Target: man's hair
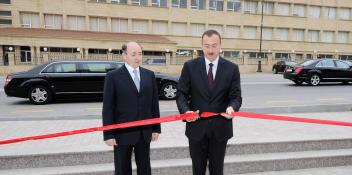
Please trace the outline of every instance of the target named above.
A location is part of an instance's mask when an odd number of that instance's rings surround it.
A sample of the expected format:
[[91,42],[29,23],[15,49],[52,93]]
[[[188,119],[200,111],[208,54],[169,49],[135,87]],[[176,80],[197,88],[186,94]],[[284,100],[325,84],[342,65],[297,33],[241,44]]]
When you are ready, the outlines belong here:
[[221,44],[221,38],[220,33],[215,30],[210,29],[210,30],[205,31],[202,36],[202,42],[205,35],[206,36],[210,37],[214,35],[217,35],[219,37],[220,41]]
[[[132,42],[128,42],[122,45],[121,49],[124,54],[127,54],[128,44],[133,42],[131,41]],[[135,42],[133,43],[137,43],[140,47],[142,50],[142,47],[139,43]]]

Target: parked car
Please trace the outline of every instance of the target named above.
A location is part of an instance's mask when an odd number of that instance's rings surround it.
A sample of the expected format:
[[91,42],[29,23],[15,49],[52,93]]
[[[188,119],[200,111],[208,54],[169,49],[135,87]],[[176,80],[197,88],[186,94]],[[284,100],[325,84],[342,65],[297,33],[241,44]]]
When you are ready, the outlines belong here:
[[[120,67],[124,64],[123,62],[107,61],[86,61],[54,61],[45,63],[37,66],[32,69],[25,72],[16,73],[8,75],[5,83],[4,90],[7,96],[25,98],[29,98],[30,101],[35,104],[45,104],[50,102],[55,99],[70,98],[102,98],[103,94],[104,82],[105,76],[107,72]],[[179,78],[159,73],[155,73],[159,92],[159,97],[162,99],[174,99],[176,96],[178,79]]]
[[310,60],[303,63],[292,68],[286,69],[283,76],[286,79],[292,80],[295,84],[300,85],[304,82],[308,83],[309,85],[316,86],[323,82],[341,82],[347,84],[352,81],[352,64],[348,62],[342,60],[332,59],[320,59],[316,60]]
[[284,72],[286,68],[292,67],[296,65],[297,65],[297,63],[292,61],[279,61],[273,65],[272,70],[273,73],[276,74],[279,72]]

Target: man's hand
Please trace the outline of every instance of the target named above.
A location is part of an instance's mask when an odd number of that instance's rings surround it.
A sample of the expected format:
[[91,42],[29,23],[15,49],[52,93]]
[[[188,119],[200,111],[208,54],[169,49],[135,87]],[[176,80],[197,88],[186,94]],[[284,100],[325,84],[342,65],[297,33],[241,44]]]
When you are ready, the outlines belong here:
[[152,141],[157,141],[159,136],[159,133],[152,133]]
[[233,111],[234,113],[234,109],[230,106],[228,108],[227,106],[226,113],[222,113],[221,115],[227,119],[232,119],[233,117],[231,115]]
[[106,145],[111,146],[117,146],[117,143],[115,139],[108,139],[110,140],[106,140],[105,143]]
[[[199,117],[197,118],[192,119],[188,120],[185,121],[189,122],[196,122],[194,121],[198,120]],[[198,113],[199,116],[199,111],[199,110],[195,111],[188,111],[184,113],[191,113],[195,112]]]

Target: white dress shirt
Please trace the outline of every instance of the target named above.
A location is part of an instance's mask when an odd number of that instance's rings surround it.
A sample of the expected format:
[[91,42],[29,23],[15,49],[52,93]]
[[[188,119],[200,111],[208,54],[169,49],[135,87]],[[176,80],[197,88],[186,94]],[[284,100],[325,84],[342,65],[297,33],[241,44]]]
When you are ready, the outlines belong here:
[[206,72],[208,75],[208,71],[210,67],[209,64],[212,63],[213,65],[212,70],[213,76],[213,80],[215,80],[217,68],[218,66],[219,56],[212,62],[210,62],[207,58],[203,58],[205,59],[206,68]]
[[142,80],[140,78],[140,74],[139,67],[135,68],[132,67],[126,63],[125,64],[125,65],[132,79],[134,79],[134,75],[133,70],[136,69],[137,71],[137,75],[139,80]]

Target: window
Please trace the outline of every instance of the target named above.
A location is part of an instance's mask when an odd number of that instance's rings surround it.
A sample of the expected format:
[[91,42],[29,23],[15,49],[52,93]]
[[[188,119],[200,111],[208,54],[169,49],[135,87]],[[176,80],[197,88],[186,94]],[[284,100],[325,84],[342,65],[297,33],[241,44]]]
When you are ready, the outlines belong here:
[[223,33],[224,29],[223,31],[223,25],[209,24],[208,27],[208,29],[212,29],[215,30],[220,33],[221,37],[222,36],[224,32]]
[[292,38],[293,41],[304,41],[304,29],[293,29]]
[[112,18],[111,23],[111,31],[114,32],[123,33],[127,33],[128,31],[128,20],[126,19],[122,19]]
[[278,28],[276,31],[276,39],[279,40],[288,40],[288,31],[290,30],[283,28]]
[[8,17],[12,16],[11,11],[0,11],[0,16],[10,16]]
[[342,60],[352,60],[352,55],[339,55],[339,59]]
[[299,5],[295,4],[294,7],[293,12],[293,16],[295,16],[304,17],[305,15],[305,5]]
[[60,15],[56,15],[46,14],[44,15],[45,23],[45,28],[50,29],[62,29],[62,16]]
[[168,22],[166,21],[167,22],[161,21],[153,21],[152,25],[153,27],[153,34],[167,35],[168,33]]
[[39,14],[33,13],[20,13],[21,26],[25,28],[39,28],[40,26],[39,18]]
[[330,19],[335,19],[336,17],[336,8],[330,7],[325,7],[324,10],[324,17]]
[[[72,53],[76,53],[80,51],[77,51],[77,48],[64,48],[54,47],[50,47],[45,51],[50,52],[57,52]],[[44,47],[41,47],[40,49],[43,53],[44,51]]]
[[189,56],[193,55],[193,50],[188,50],[178,49],[175,54],[177,55],[175,56]]
[[278,3],[276,11],[276,14],[280,15],[289,16],[290,14],[290,4],[284,3]]
[[172,33],[173,35],[186,36],[187,34],[187,23],[181,23],[173,22],[172,25]]
[[144,20],[133,20],[132,23],[132,32],[139,33],[148,33],[148,21]]
[[322,42],[333,42],[334,36],[334,32],[330,31],[324,31],[323,33]]
[[11,4],[11,0],[0,0],[0,4]]
[[240,36],[240,27],[238,26],[232,26],[228,25],[230,26],[226,26],[225,36],[228,38],[239,38]]
[[267,53],[263,53],[262,51],[262,53],[258,52],[248,52],[249,58],[267,58]]
[[256,35],[257,29],[256,27],[244,27],[244,38],[247,39],[256,39]]
[[227,58],[239,58],[240,56],[240,52],[238,51],[224,51],[224,57]]
[[45,73],[76,73],[77,71],[76,64],[74,63],[54,63],[43,71]]
[[324,60],[320,61],[319,63],[317,63],[316,67],[335,67],[334,61],[332,60]]
[[319,40],[319,31],[313,30],[309,30],[308,33],[308,38],[307,38],[309,42],[318,42]]
[[257,11],[258,2],[256,1],[244,1],[244,13],[256,13]]
[[106,63],[92,62],[85,62],[87,63],[82,63],[83,71],[83,73],[105,73],[112,70],[116,68],[116,66],[110,63]]
[[21,56],[20,58],[21,62],[31,62],[31,51],[30,47],[26,46],[22,46],[20,47],[21,51]]
[[192,36],[196,36],[201,37],[205,30],[205,25],[203,24],[193,24],[195,23],[191,24],[191,34]]
[[289,59],[289,54],[287,53],[275,53],[275,58],[278,59]]
[[227,11],[240,12],[241,7],[241,3],[240,0],[228,0],[227,3]]
[[263,13],[266,14],[270,15],[274,13],[274,3],[272,2],[264,2],[263,5]]
[[172,0],[172,7],[181,8],[187,8],[187,0]]
[[134,5],[143,6],[147,6],[148,4],[148,0],[132,0],[132,4]]
[[338,32],[338,36],[337,41],[339,43],[348,43],[349,39],[349,32]]
[[127,0],[111,0],[111,3],[120,4],[127,4]]
[[167,0],[152,0],[152,6],[161,7],[167,7]]
[[85,17],[83,16],[68,16],[68,29],[73,30],[85,30],[86,25],[85,21]]
[[265,40],[272,40],[272,38],[273,28],[263,28],[262,33],[262,39]]
[[90,30],[93,31],[102,32],[106,32],[107,26],[107,18],[99,17],[91,17],[90,20]]
[[191,8],[194,9],[202,10],[205,9],[205,0],[191,0]]
[[325,54],[320,54],[316,57],[319,59],[332,59],[333,57],[333,55]]
[[310,6],[309,8],[308,15],[309,13],[309,17],[314,18],[319,18],[320,16],[320,6]]
[[335,61],[337,68],[345,69],[349,69],[350,67],[350,65],[342,61]]
[[223,6],[224,2],[221,0],[209,0],[209,10],[219,11],[223,11]]
[[108,53],[108,49],[88,49],[88,53],[91,54],[107,54]]
[[0,19],[0,25],[12,25],[12,20],[6,19]]
[[339,18],[345,20],[349,20],[350,18],[350,9],[346,8],[343,8],[339,9]]

